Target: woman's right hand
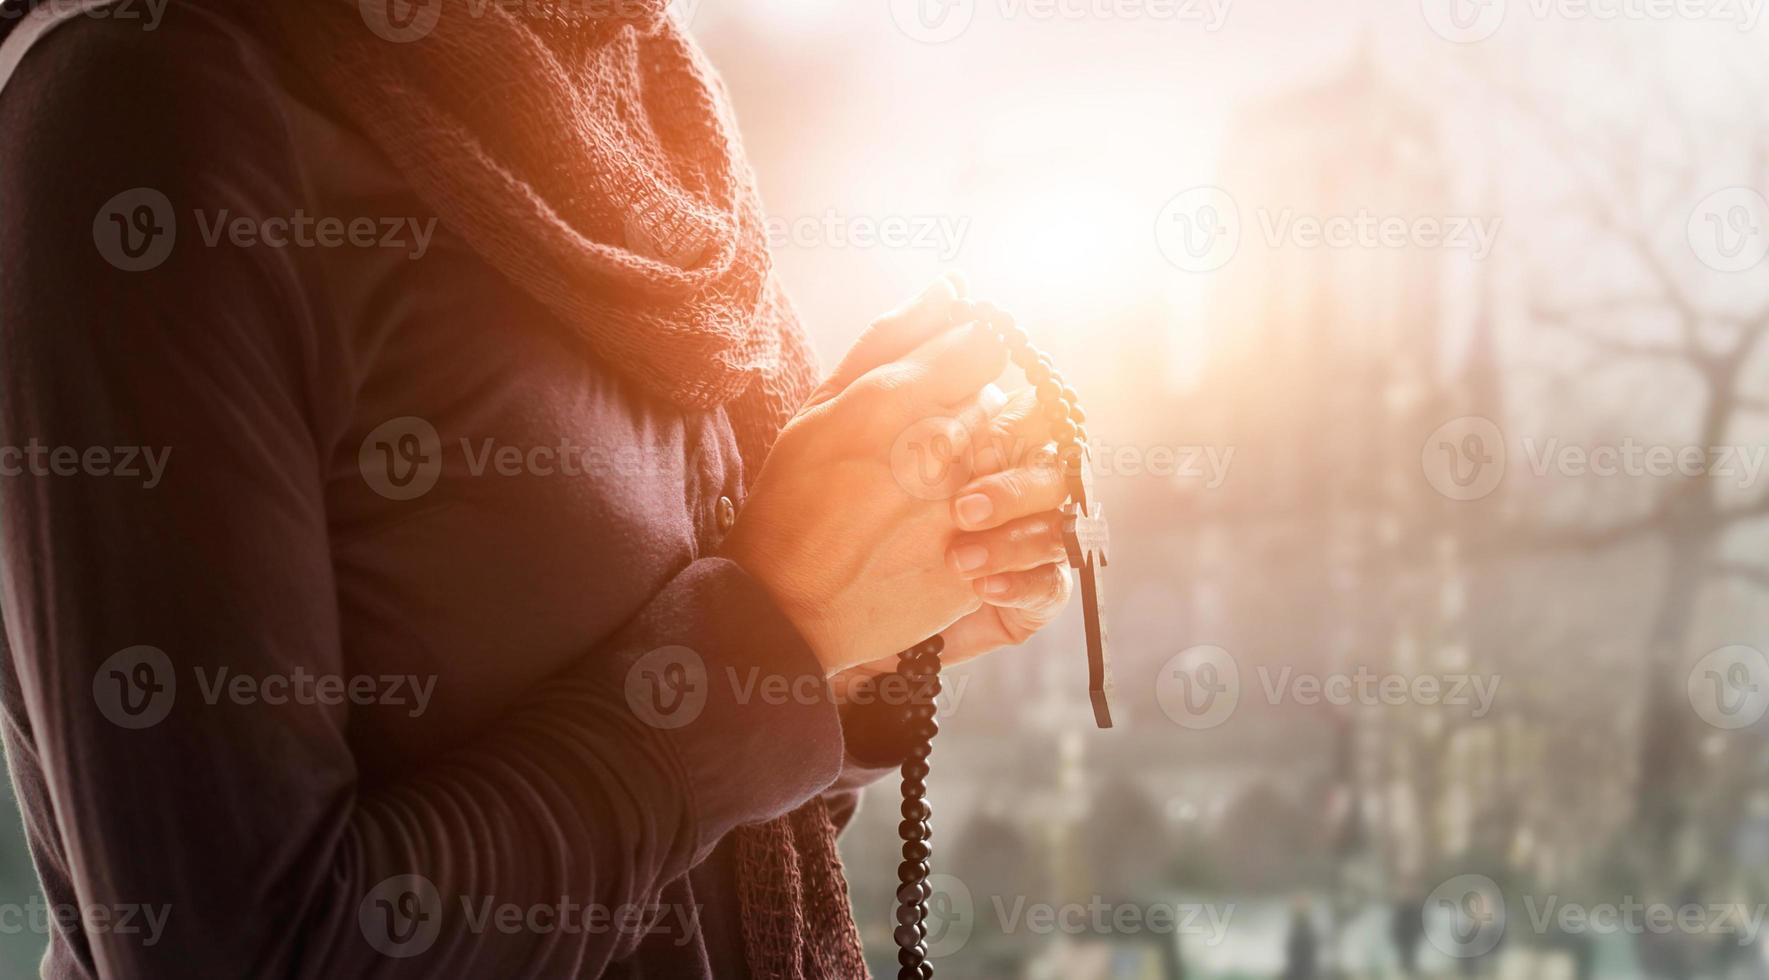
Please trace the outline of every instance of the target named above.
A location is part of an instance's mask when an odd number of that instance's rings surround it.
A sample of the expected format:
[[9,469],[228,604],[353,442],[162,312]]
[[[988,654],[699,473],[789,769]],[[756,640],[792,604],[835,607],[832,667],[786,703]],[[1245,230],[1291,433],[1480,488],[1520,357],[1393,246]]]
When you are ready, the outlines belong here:
[[722,551],[761,583],[805,637],[828,675],[918,643],[981,605],[974,584],[951,569],[945,552],[955,532],[951,495],[968,477],[969,444],[1006,400],[991,383],[1006,367],[1006,351],[981,325],[970,325],[960,282],[942,278],[905,308],[877,320],[778,438]]

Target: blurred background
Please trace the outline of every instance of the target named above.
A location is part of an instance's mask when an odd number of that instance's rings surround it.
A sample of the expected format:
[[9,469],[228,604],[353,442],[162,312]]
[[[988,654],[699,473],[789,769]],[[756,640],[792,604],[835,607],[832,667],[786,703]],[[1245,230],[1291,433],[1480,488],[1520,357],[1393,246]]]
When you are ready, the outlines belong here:
[[[1452,977],[1768,977],[1760,927],[1769,895],[1769,482],[1762,473],[1769,432],[1769,204],[1769,33],[1759,0],[928,0],[701,2],[679,6],[727,79],[772,219],[777,263],[827,363],[838,357],[867,321],[952,267],[1020,319],[1082,393],[1113,547],[1107,585],[1119,727],[1093,730],[1078,610],[1026,646],[959,670],[948,684],[932,780],[937,888],[929,937],[942,978]],[[891,976],[897,785],[878,784],[843,843],[854,898],[878,976]]]
[[[1769,977],[1762,927],[1769,896],[1769,509],[1769,358],[1761,343],[1769,320],[1769,32],[1758,0],[677,0],[730,87],[772,220],[775,260],[827,364],[875,317],[951,268],[1019,318],[1084,396],[1097,483],[1113,535],[1106,601],[1116,681],[1117,728],[1092,728],[1078,609],[1024,647],[960,669],[948,679],[934,764],[936,889],[929,939],[941,978]],[[898,814],[894,779],[875,787],[843,843],[853,896],[877,976],[896,976],[890,936]],[[6,820],[0,901],[24,901],[35,886],[16,820]],[[0,928],[0,974],[33,975],[42,936]]]

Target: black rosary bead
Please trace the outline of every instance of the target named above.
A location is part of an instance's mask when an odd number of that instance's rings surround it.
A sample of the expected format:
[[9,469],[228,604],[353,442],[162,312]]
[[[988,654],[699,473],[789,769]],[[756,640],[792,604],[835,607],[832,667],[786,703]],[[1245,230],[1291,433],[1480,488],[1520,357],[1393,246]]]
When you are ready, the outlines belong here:
[[931,896],[931,889],[928,884],[924,882],[905,883],[900,884],[897,891],[897,899],[899,903],[908,904],[923,902]]
[[[932,741],[940,729],[934,699],[941,691],[939,676],[944,640],[937,635],[900,653],[897,672],[909,685],[910,702],[900,714],[912,741],[901,768],[902,818],[898,828],[902,846],[894,937],[899,948],[899,980],[931,980],[933,973],[926,944],[931,850],[931,807],[926,799]],[[1072,472],[1084,464],[1085,417],[1075,390],[1066,384],[1048,355],[1034,348],[1026,331],[990,303],[982,301],[970,305],[972,319],[1004,346],[1008,354],[1034,388],[1039,410],[1050,425],[1056,446],[1056,459]]]

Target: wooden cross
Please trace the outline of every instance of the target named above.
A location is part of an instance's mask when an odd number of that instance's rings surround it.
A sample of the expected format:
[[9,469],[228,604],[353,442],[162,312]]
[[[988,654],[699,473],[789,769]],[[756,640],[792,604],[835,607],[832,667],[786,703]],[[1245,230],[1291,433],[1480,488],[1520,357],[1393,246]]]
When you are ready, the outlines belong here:
[[1108,529],[1093,489],[1090,454],[1083,446],[1065,455],[1065,472],[1071,502],[1064,507],[1064,537],[1070,564],[1080,570],[1082,600],[1086,632],[1090,697],[1097,727],[1112,728],[1109,699],[1112,683],[1106,656],[1107,632],[1102,618],[1101,599],[1103,584],[1102,570],[1108,563]]

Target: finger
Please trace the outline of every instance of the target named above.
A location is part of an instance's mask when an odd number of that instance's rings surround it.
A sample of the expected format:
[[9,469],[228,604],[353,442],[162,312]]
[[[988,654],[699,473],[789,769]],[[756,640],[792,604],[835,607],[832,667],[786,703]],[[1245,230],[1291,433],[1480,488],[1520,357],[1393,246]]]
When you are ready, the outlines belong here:
[[958,412],[957,421],[970,435],[973,442],[991,432],[998,417],[1008,404],[1008,397],[997,385],[990,383],[983,386],[978,395]]
[[992,424],[975,439],[975,465],[977,476],[986,475],[1020,465],[1029,465],[1035,453],[1045,449],[1052,437],[1050,423],[1040,409],[1034,389],[1026,388],[1018,391],[1008,398],[1007,403],[994,417]]
[[1064,503],[1068,495],[1067,484],[1061,467],[1052,461],[1010,469],[976,479],[959,491],[953,499],[953,518],[961,530],[980,531],[998,527],[1016,519],[1056,509]]
[[1019,609],[1056,610],[1067,602],[1072,590],[1072,582],[1067,565],[1052,563],[1029,570],[1008,572],[990,576],[973,583],[977,593],[987,604]]
[[[977,435],[987,429],[1007,398],[996,385],[989,384],[965,407],[955,410],[943,407],[899,426],[894,432],[878,431],[889,436],[891,468],[899,486],[918,500],[945,502],[975,478],[973,442]],[[889,419],[892,393],[869,387],[855,387],[844,393],[835,404],[851,403],[856,398],[876,398],[876,405],[864,406],[875,420]]]
[[1008,355],[1006,348],[982,324],[970,324],[946,332],[919,346],[895,365],[880,370],[898,372],[904,389],[923,407],[952,405],[972,399],[982,387],[1000,377],[1007,365]]
[[815,405],[832,398],[869,371],[904,357],[921,344],[963,321],[968,314],[967,286],[961,274],[948,272],[903,306],[876,319],[855,343],[833,373],[813,394],[808,404]]
[[1066,561],[1067,555],[1063,534],[1061,512],[1052,511],[1019,519],[989,531],[958,535],[947,549],[947,565],[966,579],[977,579],[1001,573],[1028,570],[1047,564]]

